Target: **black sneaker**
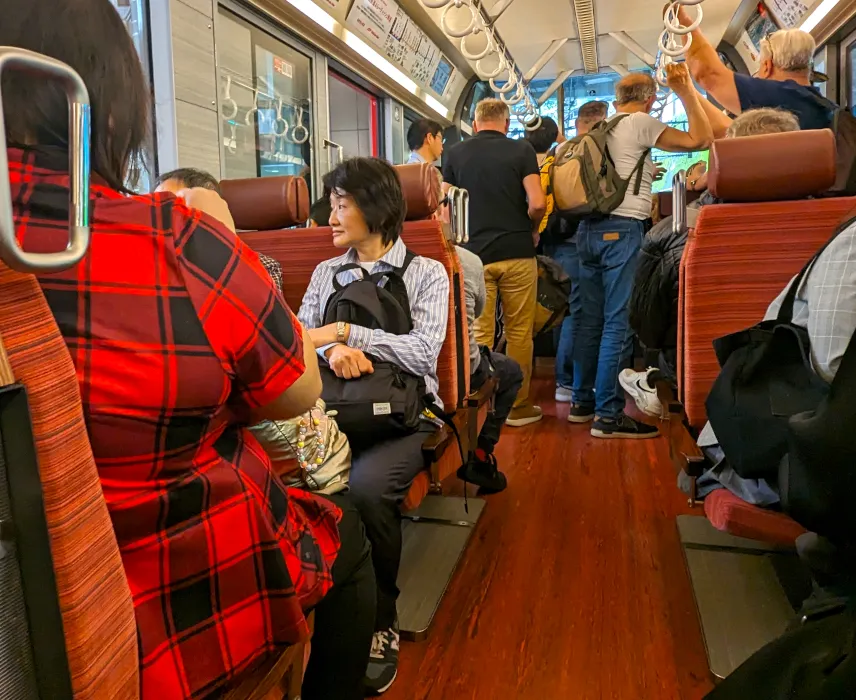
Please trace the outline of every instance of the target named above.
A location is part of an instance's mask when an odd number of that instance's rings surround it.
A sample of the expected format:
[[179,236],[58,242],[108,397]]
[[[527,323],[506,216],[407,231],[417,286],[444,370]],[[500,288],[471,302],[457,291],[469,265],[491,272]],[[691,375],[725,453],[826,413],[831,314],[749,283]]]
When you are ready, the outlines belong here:
[[591,429],[591,436],[608,439],[640,439],[653,438],[659,435],[659,428],[635,420],[627,415],[622,414],[616,420],[609,420],[598,417],[594,422]]
[[390,629],[376,632],[374,633],[368,666],[366,671],[365,686],[367,695],[379,695],[387,691],[396,679],[399,654],[399,631],[397,620]]
[[479,449],[468,462],[457,470],[458,478],[468,483],[474,484],[480,487],[480,493],[487,494],[494,494],[503,491],[507,486],[506,476],[498,470],[495,455],[486,453]]
[[584,406],[572,403],[569,410],[568,421],[574,423],[586,423],[592,421],[595,417],[594,407]]

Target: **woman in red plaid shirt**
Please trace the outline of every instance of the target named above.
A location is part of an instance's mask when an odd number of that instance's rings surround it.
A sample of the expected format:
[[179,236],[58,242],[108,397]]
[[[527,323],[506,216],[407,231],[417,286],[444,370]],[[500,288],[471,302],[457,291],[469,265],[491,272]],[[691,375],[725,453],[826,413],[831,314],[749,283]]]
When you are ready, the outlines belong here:
[[[73,269],[40,277],[41,286],[75,363],[89,436],[134,601],[137,623],[143,700],[201,699],[221,694],[243,671],[308,634],[305,613],[315,609],[315,632],[303,689],[304,700],[360,699],[374,625],[375,581],[362,523],[352,506],[285,487],[272,473],[268,457],[245,427],[248,420],[291,418],[315,404],[321,387],[314,347],[276,290],[257,256],[238,240],[226,204],[210,190],[187,190],[182,200],[168,193],[132,197],[124,188],[129,164],[139,162],[151,120],[147,86],[131,39],[110,0],[0,0],[0,43],[54,56],[74,68],[87,84],[92,106],[91,246],[86,259]],[[66,246],[68,211],[68,119],[64,97],[58,86],[11,73],[2,83],[16,234],[25,250],[46,253]]]

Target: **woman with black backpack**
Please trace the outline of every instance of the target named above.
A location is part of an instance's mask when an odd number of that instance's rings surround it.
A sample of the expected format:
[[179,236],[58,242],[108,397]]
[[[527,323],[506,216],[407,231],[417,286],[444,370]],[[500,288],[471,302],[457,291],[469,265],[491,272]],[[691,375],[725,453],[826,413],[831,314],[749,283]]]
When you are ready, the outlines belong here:
[[314,271],[298,315],[322,359],[322,396],[328,407],[338,410],[337,422],[352,444],[353,454],[349,485],[351,495],[361,513],[372,548],[372,558],[377,579],[377,613],[374,639],[366,679],[367,690],[381,694],[393,684],[397,671],[399,637],[396,604],[399,592],[396,584],[402,549],[400,506],[413,480],[424,467],[422,445],[428,434],[437,430],[437,418],[423,409],[426,393],[438,404],[437,360],[446,334],[449,305],[449,279],[441,262],[411,254],[400,238],[406,208],[398,176],[393,166],[377,158],[351,158],[342,163],[323,178],[332,208],[329,222],[335,247],[346,249],[346,254],[321,263]]

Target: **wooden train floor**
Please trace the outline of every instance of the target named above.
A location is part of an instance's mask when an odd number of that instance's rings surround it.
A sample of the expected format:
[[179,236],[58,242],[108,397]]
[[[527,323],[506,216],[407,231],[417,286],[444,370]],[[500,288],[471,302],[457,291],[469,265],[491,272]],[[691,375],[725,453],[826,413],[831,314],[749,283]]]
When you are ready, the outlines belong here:
[[499,464],[508,476],[509,488],[491,498],[454,576],[425,642],[402,644],[399,677],[385,700],[700,700],[711,687],[702,639],[674,519],[689,510],[677,487],[665,437],[648,441],[592,439],[588,426],[567,423],[567,405],[553,402],[553,368],[538,366],[532,393],[546,415],[539,424],[521,429],[505,428],[497,453]]

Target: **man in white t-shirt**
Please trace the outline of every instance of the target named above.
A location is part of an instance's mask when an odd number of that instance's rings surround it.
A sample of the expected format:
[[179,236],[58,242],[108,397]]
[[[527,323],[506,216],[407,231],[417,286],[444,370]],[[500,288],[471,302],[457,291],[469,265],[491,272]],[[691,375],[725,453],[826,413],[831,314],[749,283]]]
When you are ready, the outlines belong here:
[[[579,424],[593,420],[591,435],[601,438],[646,438],[658,435],[656,427],[637,422],[624,414],[624,393],[619,384],[618,374],[631,361],[632,345],[628,311],[638,255],[644,233],[644,223],[650,214],[655,166],[650,155],[651,148],[677,152],[689,152],[707,148],[712,138],[711,128],[684,64],[672,64],[667,67],[670,86],[682,101],[688,118],[688,133],[664,125],[649,114],[655,102],[657,86],[653,78],[645,73],[631,73],[616,84],[615,114],[608,119],[621,119],[608,135],[607,145],[619,176],[631,180],[623,203],[607,217],[587,219],[580,224],[576,238],[580,263],[579,286],[581,302],[575,352],[572,403],[568,420]],[[641,187],[634,192],[640,159],[642,163]]]

